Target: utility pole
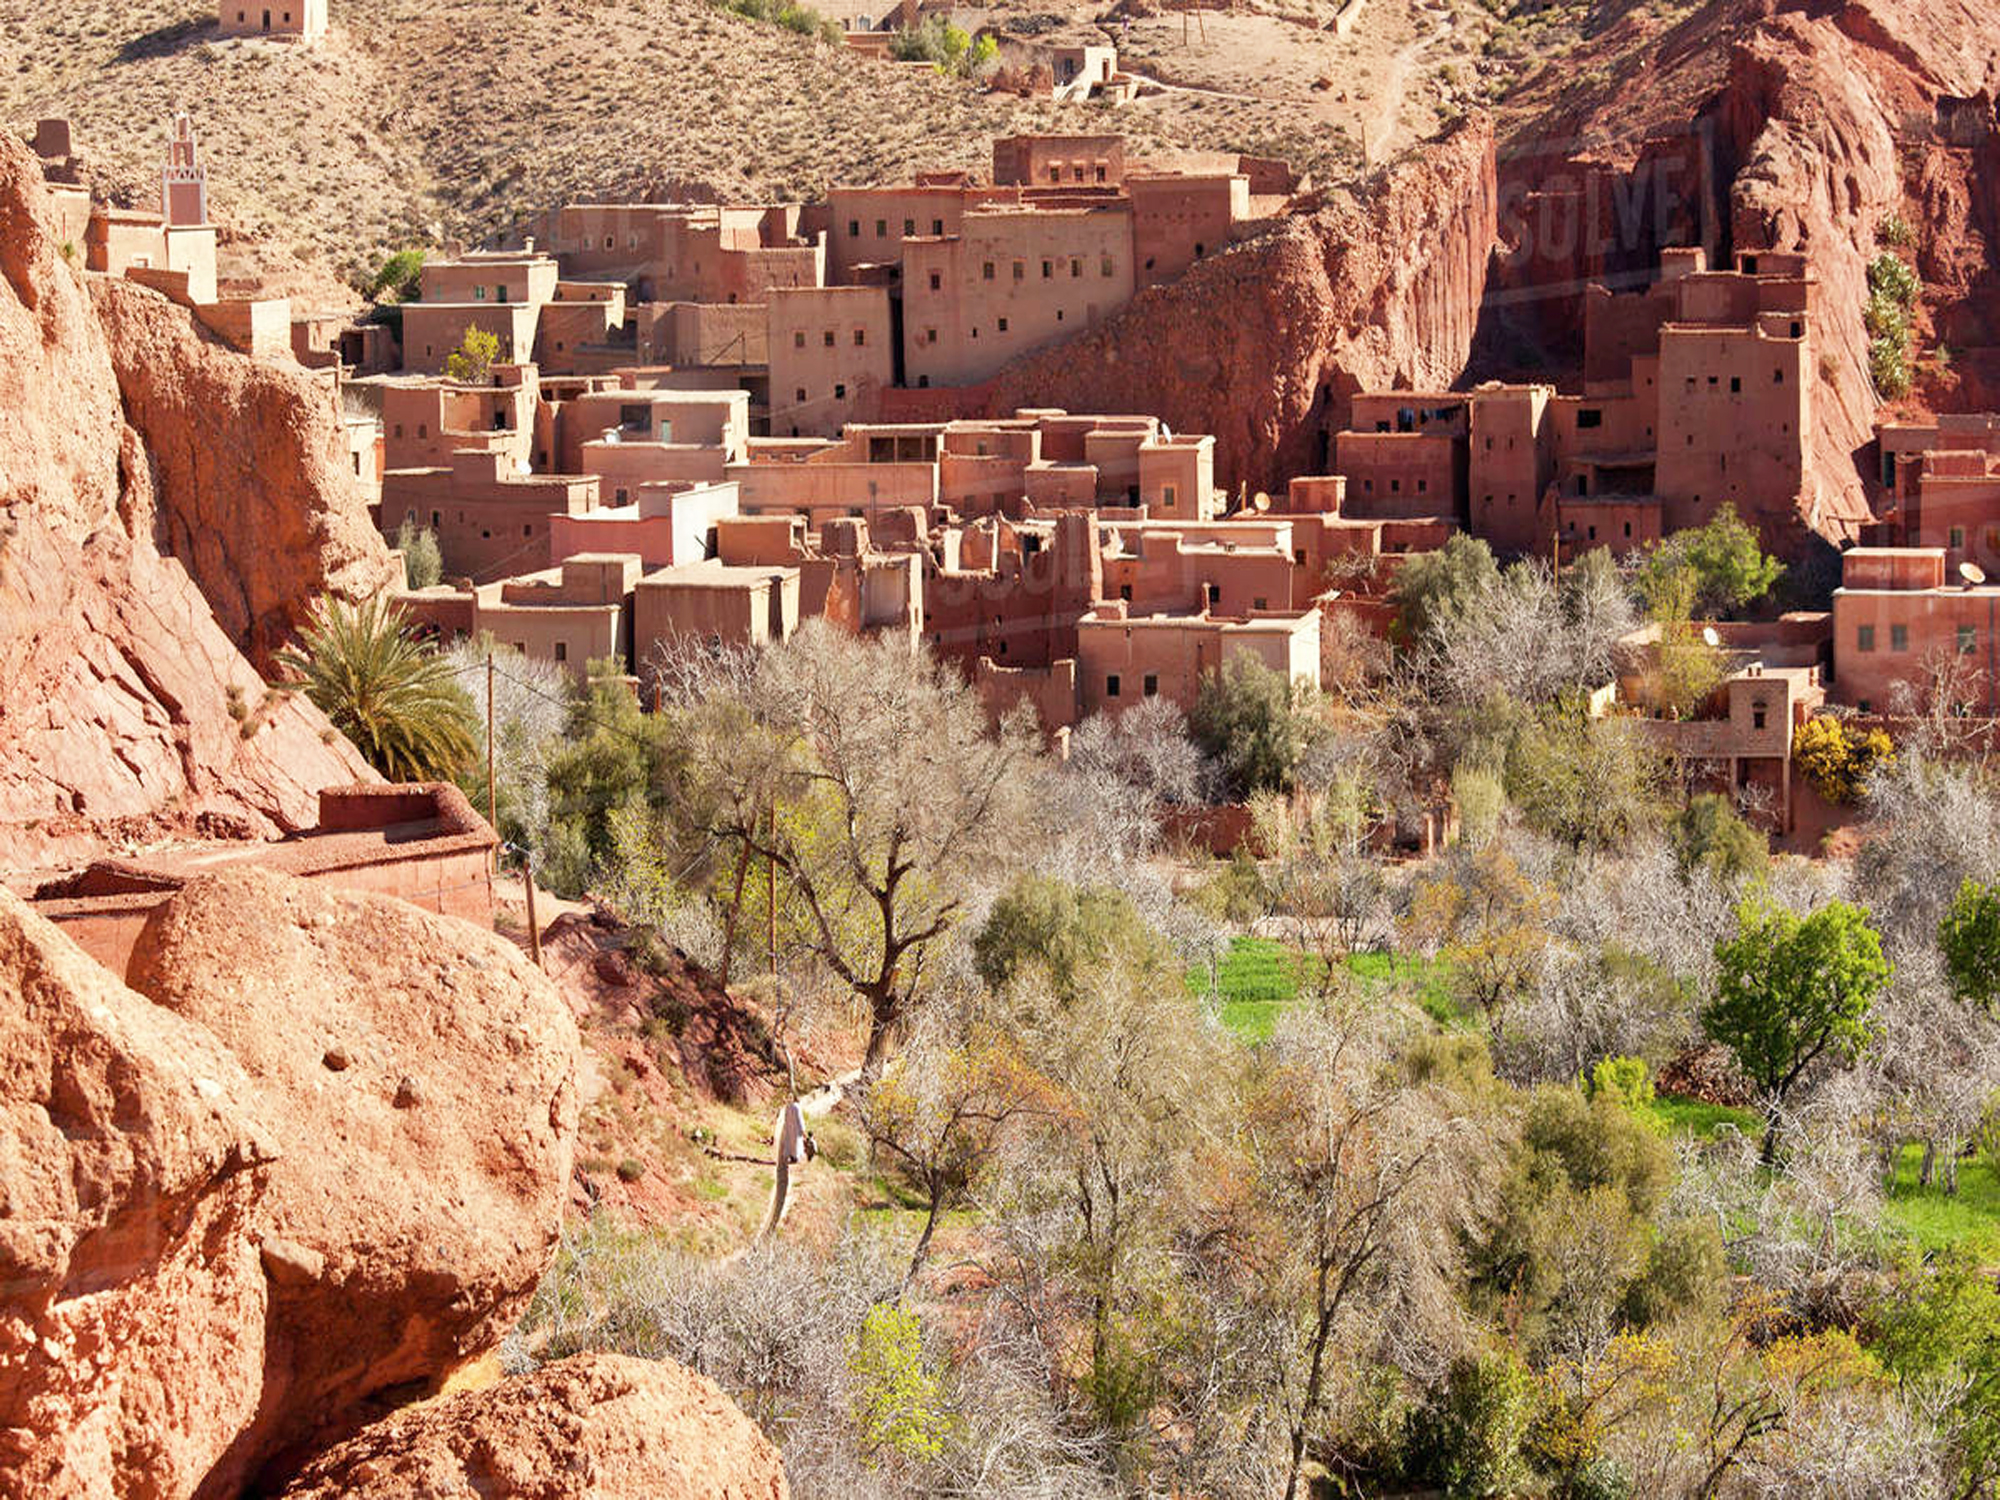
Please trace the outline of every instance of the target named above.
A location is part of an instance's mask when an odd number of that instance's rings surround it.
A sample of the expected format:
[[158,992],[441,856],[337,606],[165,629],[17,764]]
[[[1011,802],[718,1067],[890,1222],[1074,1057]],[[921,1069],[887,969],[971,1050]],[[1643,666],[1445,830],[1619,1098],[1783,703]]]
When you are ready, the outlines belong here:
[[488,802],[489,824],[497,834],[497,798],[495,774],[494,733],[494,702],[495,670],[493,657],[490,651],[486,658],[486,772],[488,783]]
[[526,900],[528,935],[531,958],[537,968],[541,969],[543,964],[539,928],[536,912],[535,881],[531,854],[523,851],[523,872]]

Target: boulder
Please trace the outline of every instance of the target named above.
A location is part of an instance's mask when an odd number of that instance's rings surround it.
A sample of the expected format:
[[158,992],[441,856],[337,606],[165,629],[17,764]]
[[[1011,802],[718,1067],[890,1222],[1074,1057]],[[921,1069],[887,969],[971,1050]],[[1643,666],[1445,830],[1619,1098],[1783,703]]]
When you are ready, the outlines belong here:
[[7,890],[0,886],[0,1470],[7,1495],[89,1500],[190,1495],[256,1414],[261,1384],[267,1290],[254,1221],[273,1169],[274,1146],[257,1120],[251,1080],[211,1033],[128,990]]
[[428,914],[392,898],[340,893],[261,870],[243,868],[194,880],[149,918],[130,959],[128,981],[160,1006],[218,1038],[247,1076],[247,1099],[279,1149],[253,1217],[269,1298],[257,1412],[206,1489],[221,1495],[265,1466],[350,1431],[376,1412],[368,1404],[421,1388],[495,1347],[529,1300],[553,1250],[570,1172],[576,1113],[577,1030],[554,988],[511,944],[462,920]]
[[437,1500],[474,1496],[494,1500],[784,1500],[788,1487],[777,1451],[710,1380],[674,1364],[586,1353],[487,1389],[463,1392],[397,1413],[315,1459],[282,1494],[282,1500],[327,1500],[365,1496],[372,1500]]

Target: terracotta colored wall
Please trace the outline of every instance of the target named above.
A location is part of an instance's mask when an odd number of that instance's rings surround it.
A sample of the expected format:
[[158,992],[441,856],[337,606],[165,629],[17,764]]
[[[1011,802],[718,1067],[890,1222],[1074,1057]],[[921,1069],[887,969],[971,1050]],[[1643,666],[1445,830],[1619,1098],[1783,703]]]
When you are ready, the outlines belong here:
[[873,420],[877,413],[880,390],[893,382],[895,355],[888,293],[881,287],[840,287],[773,292],[767,307],[770,374],[770,419],[772,435],[837,435],[845,422]]

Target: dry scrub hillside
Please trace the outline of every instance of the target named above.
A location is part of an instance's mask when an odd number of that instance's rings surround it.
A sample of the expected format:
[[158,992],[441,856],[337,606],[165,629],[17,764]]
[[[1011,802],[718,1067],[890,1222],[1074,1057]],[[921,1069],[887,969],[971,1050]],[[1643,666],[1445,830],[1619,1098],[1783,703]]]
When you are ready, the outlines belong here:
[[1313,132],[1282,131],[1283,106],[1215,108],[1224,102],[1175,93],[1126,112],[1033,104],[915,69],[866,61],[841,48],[693,0],[332,0],[333,34],[317,49],[220,37],[203,0],[145,0],[80,8],[0,0],[0,55],[18,60],[0,78],[0,119],[23,131],[42,114],[69,114],[98,184],[123,202],[147,200],[173,111],[192,111],[211,150],[212,206],[240,270],[259,269],[296,290],[312,291],[316,270],[344,271],[402,243],[484,239],[547,205],[582,198],[706,189],[726,198],[813,196],[833,181],[885,180],[921,167],[971,167],[986,162],[989,137],[1028,127],[1123,128],[1148,149],[1315,149]]

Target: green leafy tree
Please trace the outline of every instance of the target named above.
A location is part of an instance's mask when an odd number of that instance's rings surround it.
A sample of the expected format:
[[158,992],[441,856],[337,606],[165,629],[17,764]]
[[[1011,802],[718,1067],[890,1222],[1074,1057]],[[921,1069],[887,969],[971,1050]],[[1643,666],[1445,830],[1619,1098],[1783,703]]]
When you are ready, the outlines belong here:
[[1712,793],[1697,794],[1669,824],[1668,839],[1683,875],[1702,869],[1728,880],[1750,879],[1764,872],[1768,864],[1768,838],[1742,817],[1727,797]]
[[448,665],[410,634],[400,611],[378,599],[354,606],[326,596],[315,605],[313,621],[301,632],[301,647],[280,652],[279,663],[299,675],[303,692],[387,779],[403,783],[454,779],[475,753],[476,733],[470,700],[457,684]]
[[1572,695],[1512,721],[1506,742],[1504,774],[1508,794],[1531,828],[1573,849],[1601,851],[1621,848],[1660,821],[1666,769],[1663,757],[1640,721],[1626,714],[1592,715],[1584,701]]
[[1662,621],[1722,617],[1739,610],[1766,596],[1784,574],[1783,563],[1764,553],[1756,530],[1739,518],[1732,505],[1724,504],[1704,525],[1679,532],[1648,550],[1641,563],[1635,583],[1651,617]]
[[1871,1008],[1892,974],[1878,935],[1869,925],[1866,910],[1834,900],[1803,918],[1786,909],[1748,903],[1738,909],[1738,934],[1717,945],[1717,994],[1700,1016],[1706,1035],[1730,1049],[1745,1075],[1760,1088],[1768,1115],[1762,1156],[1774,1161],[1782,1109],[1798,1080],[1821,1059],[1850,1065],[1872,1041]]
[[459,346],[446,357],[446,375],[452,381],[464,384],[483,385],[488,381],[500,348],[498,334],[469,325],[465,330]]
[[1938,939],[1955,995],[1962,1001],[1990,1011],[2000,1004],[2000,880],[1989,884],[1969,879],[1963,881],[1939,927]]
[[1873,1311],[1871,1352],[1920,1409],[1942,1410],[1941,1428],[1958,1472],[1954,1495],[1986,1498],[2000,1489],[2000,1294],[1987,1267],[1963,1250],[1946,1253],[1924,1266],[1907,1267]]
[[1445,1378],[1410,1418],[1407,1440],[1408,1462],[1415,1476],[1439,1485],[1449,1500],[1478,1500],[1517,1493],[1528,1476],[1522,1450],[1533,1408],[1533,1378],[1516,1353],[1503,1349],[1454,1359]]
[[1220,674],[1204,682],[1189,722],[1195,740],[1216,764],[1232,796],[1246,799],[1261,791],[1289,791],[1298,765],[1320,731],[1312,693],[1243,651],[1230,656]]
[[413,520],[405,519],[398,528],[394,545],[403,558],[406,586],[413,590],[429,588],[440,582],[443,570],[441,551],[435,534],[431,529],[419,527]]
[[1453,617],[1463,613],[1499,583],[1500,573],[1490,547],[1484,540],[1454,532],[1441,549],[1410,555],[1400,568],[1389,596],[1395,608],[1394,635],[1403,643],[1415,643],[1434,633]]

